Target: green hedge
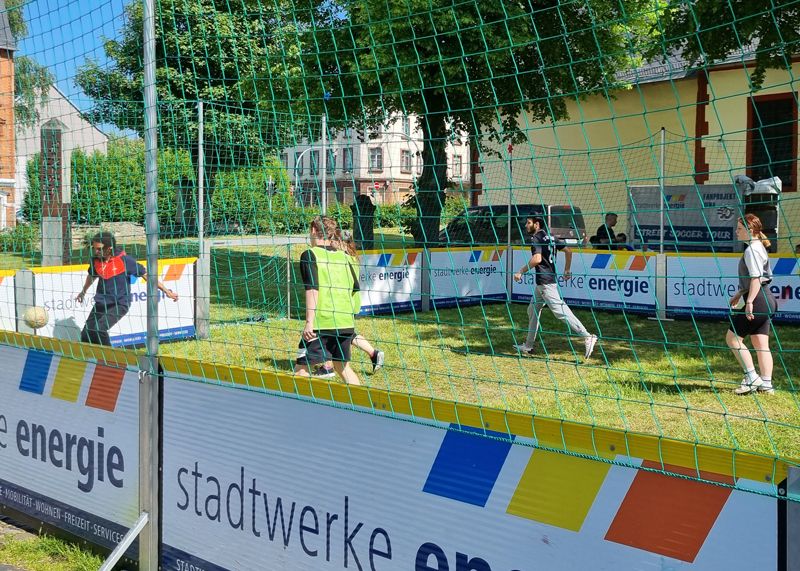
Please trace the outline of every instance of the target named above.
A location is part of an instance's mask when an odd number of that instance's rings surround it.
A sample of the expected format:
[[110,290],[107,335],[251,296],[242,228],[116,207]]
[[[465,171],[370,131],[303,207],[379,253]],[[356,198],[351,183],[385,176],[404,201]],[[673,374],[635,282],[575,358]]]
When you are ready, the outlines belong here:
[[[99,224],[105,222],[133,222],[140,223],[144,221],[145,195],[144,142],[137,140],[119,138],[110,140],[106,154],[96,151],[90,154],[77,150],[71,154],[71,181],[72,193],[70,216],[73,222],[81,224]],[[180,186],[193,185],[194,177],[189,152],[166,149],[158,154],[158,166],[159,217],[161,224],[168,225],[175,219],[176,207],[176,189]],[[37,153],[27,162],[27,173],[29,188],[24,200],[22,212],[24,218],[31,222],[38,222],[41,216],[40,171],[41,156]]]
[[13,229],[6,231],[0,233],[0,252],[8,252],[26,254],[30,254],[39,249],[40,241],[38,227],[30,224],[18,224]]
[[[252,232],[262,227],[261,233],[271,226],[263,227],[263,222],[269,219],[269,213],[275,213],[276,220],[291,207],[291,199],[289,193],[290,182],[287,172],[277,158],[270,158],[261,168],[252,168],[216,173],[211,201],[212,209],[212,228],[215,233],[226,233],[236,228],[242,231]],[[272,194],[268,191],[272,179]]]

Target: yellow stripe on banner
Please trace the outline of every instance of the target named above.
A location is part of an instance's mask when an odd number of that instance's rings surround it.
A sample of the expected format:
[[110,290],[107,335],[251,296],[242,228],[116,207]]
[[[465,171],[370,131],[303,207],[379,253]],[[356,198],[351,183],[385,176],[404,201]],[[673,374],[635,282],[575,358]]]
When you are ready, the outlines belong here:
[[673,252],[664,254],[668,257],[685,257],[689,258],[696,257],[721,258],[736,258],[741,257],[741,254],[733,253],[691,252],[686,252],[676,253]]
[[524,471],[507,509],[509,514],[572,531],[579,532],[612,464],[544,450],[534,450]]
[[81,271],[86,272],[89,264],[87,264],[62,266],[54,266],[34,267],[29,269],[35,274],[67,273]]
[[424,250],[421,248],[389,248],[385,249],[373,249],[360,251],[359,253],[365,255],[391,254],[402,253],[419,253]]
[[165,372],[201,378],[215,384],[230,384],[300,396],[347,406],[353,406],[440,423],[458,423],[465,426],[513,434],[523,438],[534,439],[538,447],[594,457],[611,458],[618,454],[682,467],[769,483],[777,483],[786,478],[789,464],[797,465],[797,460],[766,456],[728,448],[715,447],[650,435],[600,427],[557,419],[482,407],[426,397],[359,386],[350,386],[323,379],[300,377],[278,372],[223,366],[175,357],[162,357],[160,361]]
[[136,351],[127,349],[107,347],[26,334],[0,330],[0,344],[23,348],[45,351],[83,361],[91,360],[105,363],[110,366],[125,367],[137,367],[139,356],[144,354],[144,351]]
[[51,397],[70,402],[77,402],[80,391],[87,366],[87,362],[78,361],[61,356],[59,362],[52,390]]
[[614,264],[614,268],[610,269],[622,270],[626,270],[632,255],[628,253],[614,253],[613,256]]
[[[197,261],[197,257],[188,257],[186,258],[166,259],[158,261],[159,275],[160,275],[163,268],[168,265],[182,265],[193,264]],[[141,265],[145,265],[144,261],[140,261]]]
[[[76,272],[80,271],[84,272],[88,269],[89,261],[85,264],[78,265],[60,266],[34,267],[29,269],[35,274],[64,273],[72,272]],[[192,264],[197,261],[197,257],[188,257],[184,258],[168,259],[159,260],[158,263],[159,270],[168,265],[175,264]],[[140,264],[145,265],[144,260],[139,260]]]
[[0,270],[0,278],[9,277],[9,276],[13,276],[20,270]]

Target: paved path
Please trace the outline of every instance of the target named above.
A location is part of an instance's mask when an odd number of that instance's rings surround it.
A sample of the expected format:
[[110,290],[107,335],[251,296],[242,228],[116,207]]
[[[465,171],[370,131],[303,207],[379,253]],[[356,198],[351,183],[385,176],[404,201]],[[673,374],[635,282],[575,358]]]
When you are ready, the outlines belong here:
[[265,236],[234,238],[224,238],[220,239],[212,238],[205,239],[212,243],[212,247],[235,246],[268,246],[294,244],[304,244],[308,243],[308,237],[305,235],[263,235]]

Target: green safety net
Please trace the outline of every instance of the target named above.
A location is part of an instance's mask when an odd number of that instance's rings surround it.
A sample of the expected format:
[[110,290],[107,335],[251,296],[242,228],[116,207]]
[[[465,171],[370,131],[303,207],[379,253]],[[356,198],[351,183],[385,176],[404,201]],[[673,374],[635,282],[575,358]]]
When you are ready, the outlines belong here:
[[[649,0],[472,1],[370,0],[162,0],[155,2],[160,259],[202,258],[209,276],[209,326],[192,339],[162,339],[160,353],[215,364],[291,374],[306,313],[300,257],[308,247],[309,223],[324,211],[353,236],[359,249],[363,313],[355,324],[369,351],[353,348],[353,371],[369,387],[783,458],[800,458],[798,382],[800,290],[797,286],[798,93],[800,4],[796,2],[661,2]],[[112,230],[125,251],[143,262],[146,254],[142,2],[21,2],[5,2],[16,51],[16,145],[0,151],[5,178],[20,181],[5,202],[0,263],[8,271],[44,264],[42,232],[56,186],[70,191],[63,209],[71,235],[61,263],[86,265],[89,239],[99,230]],[[769,330],[774,391],[735,396],[744,371],[726,343],[727,309],[743,244],[735,238],[735,220],[746,212],[758,213],[772,242],[773,295],[780,311]],[[529,275],[517,286],[511,278],[530,257],[525,220],[535,215],[572,250],[572,281],[561,279],[557,287],[585,328],[600,340],[587,359],[583,340],[545,308],[531,354],[516,349],[529,335],[528,297],[535,291]],[[618,214],[618,244],[590,240],[609,212]],[[40,130],[55,118],[71,150],[59,153]],[[50,281],[53,299],[74,297],[73,286]],[[768,371],[767,354],[752,352],[758,373]],[[386,359],[374,372],[373,349]]]

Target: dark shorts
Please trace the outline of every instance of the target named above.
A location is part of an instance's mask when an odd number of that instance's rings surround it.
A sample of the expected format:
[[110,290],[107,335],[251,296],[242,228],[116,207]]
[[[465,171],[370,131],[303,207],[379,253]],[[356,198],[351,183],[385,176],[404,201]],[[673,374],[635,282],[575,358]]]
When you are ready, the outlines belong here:
[[[730,318],[731,322],[730,330],[740,337],[744,337],[752,335],[770,335],[770,330],[771,318],[777,308],[777,304],[773,296],[769,292],[765,293],[762,291],[754,301],[753,306],[753,320],[748,320],[746,316],[744,308],[737,309],[733,311]],[[747,294],[743,294],[745,299]]]
[[295,364],[311,367],[322,364],[328,361],[347,362],[351,361],[351,345],[355,334],[353,329],[345,329],[343,330],[322,330],[317,332],[318,337],[309,341],[301,338],[298,348],[298,356]]

